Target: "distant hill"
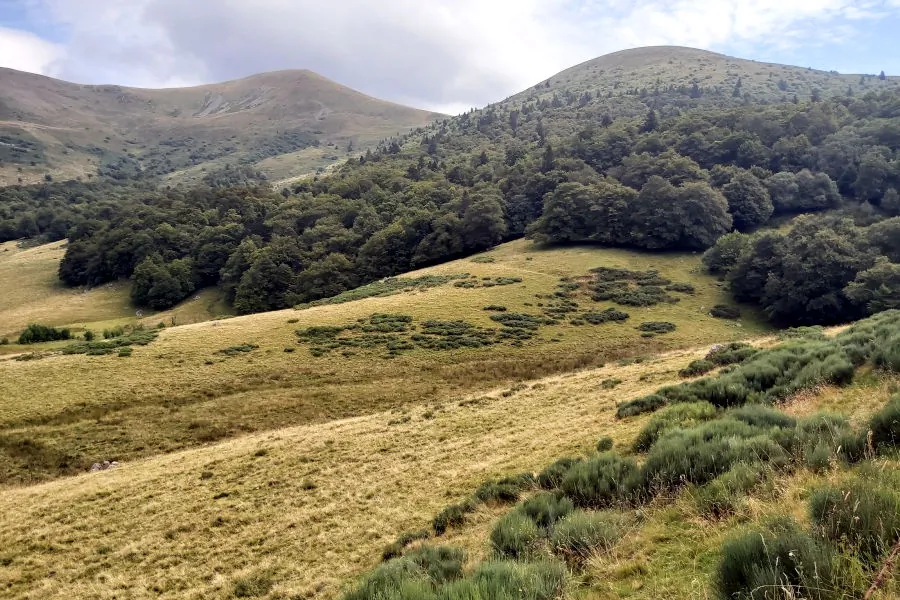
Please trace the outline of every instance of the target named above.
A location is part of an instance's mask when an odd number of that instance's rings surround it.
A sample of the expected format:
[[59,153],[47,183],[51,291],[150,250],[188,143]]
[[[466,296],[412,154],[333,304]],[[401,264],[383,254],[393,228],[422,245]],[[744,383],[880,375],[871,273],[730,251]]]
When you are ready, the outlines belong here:
[[[429,123],[439,115],[372,98],[306,70],[273,72],[222,83],[186,88],[152,90],[106,85],[80,85],[7,69],[0,69],[0,185],[41,181],[47,175],[67,178],[100,173],[125,178],[141,170],[182,180],[196,180],[229,164],[253,166],[275,180],[303,174],[348,156],[348,149],[365,149],[380,140]],[[287,154],[290,160],[278,160]]]

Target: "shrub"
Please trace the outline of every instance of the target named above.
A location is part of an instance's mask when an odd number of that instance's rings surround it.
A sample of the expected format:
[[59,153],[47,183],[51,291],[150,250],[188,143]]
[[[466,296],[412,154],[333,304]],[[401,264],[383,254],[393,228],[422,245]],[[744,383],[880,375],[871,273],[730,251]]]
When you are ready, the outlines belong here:
[[526,558],[534,553],[537,543],[541,536],[540,530],[535,522],[527,516],[518,511],[512,511],[499,520],[492,531],[490,537],[493,550],[501,557],[516,559]]
[[741,311],[737,308],[726,305],[719,304],[712,307],[709,314],[713,317],[722,319],[733,320],[739,319],[741,316]]
[[471,577],[451,583],[440,591],[439,600],[555,600],[564,596],[567,580],[567,571],[564,565],[556,562],[545,561],[533,562],[493,561],[480,564]]
[[20,335],[18,339],[18,344],[23,345],[53,341],[68,340],[72,338],[70,329],[58,329],[53,327],[37,324],[29,324],[26,328]]
[[789,455],[785,449],[760,429],[729,418],[720,418],[687,430],[677,429],[663,436],[653,445],[642,469],[645,487],[649,490],[674,490],[688,483],[703,485],[729,470],[736,462],[768,462],[777,469],[789,463]]
[[694,285],[683,283],[674,283],[665,287],[665,291],[672,291],[680,293],[690,294],[694,294],[696,290]]
[[699,513],[715,518],[721,518],[736,512],[740,504],[757,484],[762,476],[762,470],[759,465],[752,465],[744,463],[737,463],[726,472],[713,480],[698,491],[695,499]]
[[795,419],[784,413],[773,408],[761,405],[745,405],[745,406],[730,410],[727,414],[731,418],[748,424],[755,427],[766,428],[776,427],[783,428],[791,428],[795,427],[797,423]]
[[611,437],[605,436],[598,440],[596,447],[597,451],[602,453],[611,450],[613,447],[614,443]]
[[814,473],[821,473],[827,471],[831,465],[832,449],[824,442],[819,442],[812,449],[805,453],[804,460],[807,467]]
[[693,361],[686,367],[678,371],[679,376],[683,378],[690,378],[704,375],[714,370],[718,366],[714,363],[705,359],[699,359]]
[[533,483],[533,477],[530,481],[520,478],[508,478],[503,480],[486,482],[479,487],[474,494],[474,498],[480,502],[489,502],[493,501],[503,503],[510,503],[518,500],[521,490]]
[[470,502],[463,502],[465,503],[456,504],[445,507],[442,511],[435,516],[432,522],[432,527],[437,535],[441,535],[450,527],[454,527],[462,525],[465,521],[465,515],[474,510],[474,505]]
[[673,405],[664,408],[654,415],[638,435],[634,444],[635,451],[646,452],[664,434],[675,429],[689,427],[716,418],[717,412],[715,407],[705,401],[698,403],[685,403]]
[[869,428],[871,433],[871,440],[874,447],[878,450],[897,447],[900,443],[900,396],[894,396],[882,409],[872,417],[869,424]]
[[95,339],[95,335],[93,331],[89,330],[85,330],[83,334],[83,339],[88,342],[92,341]]
[[508,310],[507,307],[499,305],[488,305],[483,308],[483,310],[487,311],[498,312],[505,312]]
[[767,600],[773,598],[805,598],[811,600],[829,600],[838,598],[833,570],[833,553],[827,545],[802,532],[794,523],[781,523],[775,531],[761,531],[749,533],[728,542],[724,545],[714,580],[719,597],[723,599]]
[[645,413],[654,411],[666,405],[667,401],[665,397],[657,394],[653,394],[624,403],[617,408],[617,418],[624,418],[634,416]]
[[676,325],[669,322],[643,322],[637,329],[643,332],[654,334],[663,334],[675,331]]
[[403,550],[414,541],[428,539],[431,533],[427,530],[420,530],[418,531],[404,532],[392,543],[385,547],[382,553],[382,560],[386,561],[401,555]]
[[0,339],[0,345],[9,345],[9,343],[10,343],[8,338],[4,337],[5,338]]
[[116,327],[104,330],[103,335],[104,339],[111,339],[125,335],[125,331],[124,327],[120,326],[116,326]]
[[573,512],[559,522],[554,528],[550,540],[553,550],[568,559],[578,562],[584,561],[594,553],[607,550],[611,547],[622,537],[622,526],[621,519],[616,515],[598,512],[588,512],[579,510]]
[[561,518],[571,513],[574,509],[574,505],[570,499],[558,493],[546,492],[541,492],[524,501],[518,509],[521,513],[525,515],[533,521],[540,527],[545,528],[549,527]]
[[856,481],[843,488],[829,487],[814,491],[809,502],[809,512],[816,531],[830,541],[847,546],[855,552],[861,553],[865,562],[871,566],[877,564],[881,556],[888,551],[900,536],[900,498],[896,493],[864,481]]
[[581,319],[592,325],[598,325],[610,322],[622,322],[629,319],[630,315],[616,309],[610,308],[598,313],[594,312],[588,312],[582,315]]
[[579,458],[566,457],[557,460],[542,471],[537,478],[538,485],[542,488],[548,490],[557,488],[561,485],[563,478],[570,468],[583,460]]
[[462,570],[466,560],[466,552],[458,548],[446,546],[435,546],[425,545],[408,552],[403,558],[416,565],[433,583],[440,584],[457,579],[462,576]]
[[604,453],[572,466],[563,478],[561,485],[563,491],[577,506],[599,508],[610,506],[633,499],[638,491],[640,470],[634,460],[611,453]]
[[404,558],[397,558],[380,565],[362,579],[359,585],[353,590],[343,596],[343,600],[365,600],[410,598],[431,598],[433,587],[425,578],[421,568],[413,562]]
[[600,387],[606,390],[612,389],[616,387],[622,383],[622,380],[617,378],[609,378],[611,379],[606,379],[602,381]]

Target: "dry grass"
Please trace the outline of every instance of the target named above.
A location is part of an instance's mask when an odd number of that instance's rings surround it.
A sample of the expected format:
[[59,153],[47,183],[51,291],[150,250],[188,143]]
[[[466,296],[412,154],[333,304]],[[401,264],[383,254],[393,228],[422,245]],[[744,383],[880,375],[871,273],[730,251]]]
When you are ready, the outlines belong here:
[[[647,418],[617,421],[614,416],[616,403],[676,380],[676,371],[703,351],[676,351],[641,364],[607,367],[547,378],[511,395],[502,389],[353,418],[253,435],[212,446],[129,463],[115,470],[0,492],[0,587],[8,598],[229,598],[238,579],[264,571],[272,573],[275,584],[268,598],[329,598],[377,562],[382,547],[404,530],[427,528],[432,515],[445,505],[464,498],[484,479],[540,468],[559,456],[587,453],[601,435],[611,435],[618,446],[628,446]],[[766,515],[793,514],[803,521],[807,490],[837,474],[814,475],[804,472],[778,479],[748,500],[748,507],[732,519],[712,522],[699,517],[687,493],[672,503],[660,502],[642,511],[634,529],[612,553],[592,559],[585,574],[590,599],[708,598],[708,581],[723,540]],[[482,506],[467,525],[446,535],[446,542],[466,547],[474,559],[488,555],[487,533],[503,509]],[[887,397],[887,388],[862,383],[851,388],[848,398],[875,397],[861,407],[848,400],[843,409],[859,416]],[[602,390],[601,381],[614,377],[624,381],[615,390]],[[827,392],[804,401],[828,406],[830,396]],[[880,599],[896,597],[897,585],[892,581]]]
[[[344,582],[374,564],[383,546],[402,530],[425,527],[441,507],[466,495],[486,477],[538,468],[558,455],[588,451],[602,434],[610,434],[618,443],[631,440],[641,420],[618,424],[614,417],[616,401],[647,392],[657,384],[639,381],[647,371],[673,373],[697,354],[678,352],[648,364],[605,368],[546,379],[505,398],[502,389],[467,399],[477,402],[460,407],[461,397],[367,416],[243,437],[227,443],[127,464],[115,470],[0,493],[0,566],[8,556],[13,562],[0,568],[0,586],[10,598],[97,598],[128,597],[193,598],[228,597],[233,579],[268,565],[277,570],[275,596],[314,592],[316,597],[331,597]],[[624,381],[616,390],[601,390],[600,381],[613,376]],[[467,532],[456,540],[475,542],[477,532]],[[409,422],[390,425],[405,414]]]
[[[74,356],[59,356],[31,362],[0,361],[0,433],[17,442],[38,442],[47,446],[33,456],[0,464],[0,478],[7,481],[35,481],[57,473],[73,473],[96,461],[112,458],[127,459],[180,449],[230,436],[298,424],[320,422],[431,401],[484,388],[594,366],[617,359],[759,335],[765,329],[751,318],[743,328],[707,316],[702,309],[724,300],[726,295],[713,279],[691,272],[699,264],[697,255],[653,255],[592,248],[534,251],[522,240],[495,250],[495,263],[453,262],[423,272],[523,277],[521,284],[491,288],[463,289],[447,285],[422,291],[298,311],[289,310],[165,329],[149,347],[138,348],[130,358]],[[314,359],[293,332],[303,326],[349,323],[377,312],[403,313],[423,319],[463,319],[479,325],[494,326],[483,306],[502,303],[511,310],[540,314],[535,294],[552,294],[561,276],[581,275],[600,265],[643,269],[656,268],[673,280],[694,282],[698,292],[677,304],[627,310],[633,316],[629,323],[579,327],[564,325],[542,328],[539,337],[521,347],[497,346],[482,350],[416,351],[389,361],[369,351],[347,359],[337,354]],[[645,340],[634,327],[642,321],[670,321],[680,326],[674,333]],[[247,343],[260,346],[252,352],[228,358],[216,351]],[[579,299],[583,307],[605,307],[588,299]],[[66,468],[52,466],[61,460]]]

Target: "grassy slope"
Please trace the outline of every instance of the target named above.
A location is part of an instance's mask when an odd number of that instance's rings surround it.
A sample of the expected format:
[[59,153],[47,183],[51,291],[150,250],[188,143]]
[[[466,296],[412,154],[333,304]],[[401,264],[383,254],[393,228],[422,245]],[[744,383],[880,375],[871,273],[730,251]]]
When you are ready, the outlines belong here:
[[[508,244],[494,251],[495,263],[459,261],[424,270],[428,273],[471,273],[478,276],[519,276],[522,284],[469,290],[448,285],[424,291],[302,310],[290,310],[166,329],[152,346],[137,349],[131,358],[56,356],[35,361],[0,361],[0,435],[18,444],[38,442],[41,448],[14,458],[0,454],[0,479],[35,480],[57,472],[76,472],[96,461],[111,458],[127,459],[192,446],[231,435],[371,413],[426,401],[443,401],[447,396],[595,365],[626,356],[647,355],[669,349],[689,347],[738,338],[765,330],[751,318],[740,329],[733,323],[710,318],[700,309],[725,300],[725,293],[712,278],[691,272],[698,264],[698,255],[655,255],[591,248],[532,251],[526,241]],[[633,316],[628,323],[578,327],[567,325],[541,328],[538,338],[521,347],[499,346],[477,350],[431,351],[417,350],[389,361],[370,351],[348,358],[336,354],[313,358],[305,346],[298,346],[294,330],[308,325],[345,324],[378,312],[406,313],[417,319],[463,319],[479,325],[494,326],[483,306],[502,303],[512,311],[538,313],[536,294],[552,294],[561,276],[582,275],[600,265],[643,269],[656,268],[675,281],[693,281],[698,291],[677,304],[626,310]],[[681,326],[674,333],[652,339],[642,338],[635,326],[649,320],[671,321]],[[226,358],[216,351],[249,342],[260,347],[251,353]],[[603,308],[609,304],[580,299],[585,308]],[[84,385],[86,370],[98,385]]]
[[[265,574],[274,584],[268,598],[331,597],[355,575],[376,564],[381,548],[401,531],[427,527],[431,516],[445,505],[465,497],[485,478],[540,468],[559,455],[589,452],[597,438],[608,433],[619,444],[629,444],[647,417],[621,422],[614,418],[616,401],[645,393],[678,378],[674,373],[701,352],[678,350],[637,365],[607,367],[547,378],[513,394],[502,389],[353,418],[247,436],[230,442],[123,465],[118,469],[0,493],[0,586],[8,597],[75,598],[233,598],[236,581]],[[807,490],[831,476],[805,473],[779,479],[749,501],[748,509],[732,519],[711,523],[698,516],[687,495],[672,503],[652,505],[643,511],[643,526],[629,534],[611,555],[593,560],[586,571],[587,599],[707,598],[707,581],[722,541],[748,525],[747,520],[786,512],[802,518]],[[800,398],[789,410],[800,414],[821,406],[835,406],[861,420],[888,399],[890,382],[866,378],[846,391],[826,390]],[[447,541],[467,548],[473,560],[487,555],[486,534],[503,509],[480,508],[468,526],[447,536]],[[602,390],[601,381],[614,377],[624,381],[616,390]],[[894,581],[879,599],[894,597],[899,588]]]
[[[241,157],[286,132],[313,133],[330,156],[346,158],[349,141],[360,151],[383,139],[426,124],[440,115],[372,98],[309,71],[294,70],[260,74],[243,79],[195,87],[154,90],[108,86],[79,85],[7,69],[0,69],[0,135],[10,136],[16,146],[32,148],[15,162],[13,153],[0,167],[0,185],[15,184],[20,177],[24,183],[38,183],[48,173],[61,180],[96,173],[98,164],[114,161],[125,155],[143,161],[149,154],[168,155],[177,171],[185,171],[178,181],[193,182],[203,177],[203,167],[209,170],[238,162]],[[314,164],[302,161],[297,166],[260,164],[273,180],[307,173]],[[196,151],[201,157],[199,165],[190,155]]]
[[[70,327],[77,331],[91,329],[98,332],[108,327],[133,324],[140,321],[129,298],[130,285],[126,282],[109,284],[89,290],[65,287],[57,278],[59,263],[65,252],[63,241],[30,248],[19,248],[15,242],[0,243],[0,280],[3,284],[0,294],[0,337],[9,337],[12,342],[27,324],[34,323]],[[185,324],[198,322],[230,314],[218,291],[210,289],[199,292],[195,297],[168,311],[151,315],[152,311],[145,311],[144,322],[151,326],[159,322]],[[23,348],[13,345],[0,348],[0,355],[23,352]]]

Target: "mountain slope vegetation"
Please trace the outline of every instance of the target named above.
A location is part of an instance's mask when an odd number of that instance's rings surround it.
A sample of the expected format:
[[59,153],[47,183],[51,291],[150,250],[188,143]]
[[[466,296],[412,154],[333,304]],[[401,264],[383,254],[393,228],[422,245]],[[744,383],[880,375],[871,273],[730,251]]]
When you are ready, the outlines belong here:
[[[178,175],[175,180],[196,183],[227,165],[244,165],[273,180],[302,175],[346,157],[349,150],[366,148],[383,139],[426,124],[438,115],[371,98],[309,71],[286,71],[262,74],[239,80],[195,87],[154,90],[108,85],[80,85],[6,69],[0,71],[0,184],[35,183],[47,175],[61,179],[99,175],[123,179],[143,175]],[[274,164],[268,158],[292,154],[291,164]]]

